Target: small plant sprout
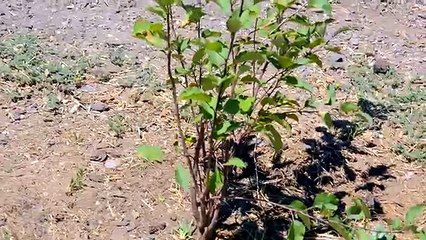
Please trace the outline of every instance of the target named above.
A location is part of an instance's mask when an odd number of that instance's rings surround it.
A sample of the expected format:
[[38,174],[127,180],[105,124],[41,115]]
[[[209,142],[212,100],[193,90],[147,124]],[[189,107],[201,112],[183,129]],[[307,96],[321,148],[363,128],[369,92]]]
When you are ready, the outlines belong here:
[[125,118],[121,115],[117,115],[112,117],[108,120],[108,125],[110,130],[113,134],[113,136],[119,138],[123,136],[128,128],[128,124]]
[[175,240],[189,240],[193,239],[193,234],[195,230],[194,224],[192,220],[191,222],[180,222],[177,229],[175,231],[175,235],[173,236]]
[[81,190],[84,188],[85,184],[84,182],[86,173],[85,169],[81,168],[79,168],[76,173],[74,177],[72,178],[69,186],[69,190],[68,194],[71,195],[76,192]]

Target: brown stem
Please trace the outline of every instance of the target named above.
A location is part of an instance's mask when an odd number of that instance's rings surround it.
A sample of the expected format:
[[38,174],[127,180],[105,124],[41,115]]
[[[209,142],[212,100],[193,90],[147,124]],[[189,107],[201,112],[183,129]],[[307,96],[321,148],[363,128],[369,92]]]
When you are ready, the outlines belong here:
[[188,166],[193,180],[193,185],[191,188],[191,201],[193,204],[193,214],[196,219],[199,218],[199,213],[197,205],[196,207],[197,201],[197,192],[196,187],[194,187],[196,183],[196,179],[187,145],[186,144],[181,124],[181,120],[179,104],[177,96],[177,89],[175,79],[172,72],[172,58],[171,37],[172,25],[171,21],[172,15],[171,7],[169,5],[167,16],[167,68],[168,76],[170,80],[172,87],[172,93],[174,105],[174,110],[175,120],[177,127],[181,145],[183,150],[183,153],[187,161]]

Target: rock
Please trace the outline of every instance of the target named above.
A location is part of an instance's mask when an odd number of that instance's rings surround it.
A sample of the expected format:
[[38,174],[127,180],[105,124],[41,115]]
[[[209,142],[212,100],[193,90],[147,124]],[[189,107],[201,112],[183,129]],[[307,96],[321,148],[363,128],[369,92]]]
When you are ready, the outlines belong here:
[[117,160],[111,159],[109,159],[105,161],[105,165],[104,163],[105,168],[109,169],[113,169],[117,168],[120,164],[121,163]]
[[4,146],[8,144],[9,140],[9,138],[4,134],[0,133],[0,146]]
[[0,217],[0,227],[6,226],[7,220],[7,218],[5,217]]
[[128,240],[129,238],[128,233],[126,229],[127,228],[121,227],[116,227],[112,232],[110,238],[112,240]]
[[353,46],[358,47],[359,45],[359,39],[355,37],[352,37],[350,40],[350,42]]
[[166,227],[166,223],[164,222],[162,223],[157,225],[153,225],[149,226],[149,234],[154,234],[160,231],[165,229]]
[[390,63],[387,61],[383,59],[379,58],[377,58],[374,63],[373,66],[373,72],[377,74],[386,74],[390,69]]
[[340,63],[344,62],[345,56],[342,54],[334,53],[336,54],[332,54],[330,57],[330,59],[333,63],[335,62]]
[[90,105],[90,107],[91,110],[97,111],[99,112],[108,111],[109,109],[108,105],[102,102],[96,102]]
[[90,161],[102,162],[106,160],[107,160],[108,156],[107,152],[103,150],[97,150],[92,153],[90,157]]
[[89,85],[85,85],[83,86],[79,89],[83,92],[89,93],[93,93],[97,92],[97,90],[95,86]]
[[88,178],[89,180],[94,182],[103,183],[105,181],[105,177],[95,173],[90,173],[89,175],[88,173]]

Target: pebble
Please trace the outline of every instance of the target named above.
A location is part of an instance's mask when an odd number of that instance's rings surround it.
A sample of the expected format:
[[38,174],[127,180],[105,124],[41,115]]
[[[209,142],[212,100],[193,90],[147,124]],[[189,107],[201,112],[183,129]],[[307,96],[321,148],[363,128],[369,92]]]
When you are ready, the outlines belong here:
[[89,93],[93,93],[97,92],[97,90],[95,86],[89,85],[85,85],[83,86],[79,89],[83,92]]
[[110,110],[109,109],[108,105],[102,102],[95,102],[90,105],[91,110],[101,112],[106,111]]
[[88,178],[89,180],[94,182],[103,183],[105,181],[105,177],[102,176],[98,174],[94,173],[90,173],[89,175],[88,173]]
[[111,159],[107,159],[109,160],[106,160],[104,165],[105,167],[105,168],[109,169],[113,169],[117,168],[120,164],[118,160]]
[[373,72],[377,74],[386,74],[390,69],[390,63],[387,61],[383,59],[379,58],[377,58],[374,63],[373,66]]
[[5,134],[1,134],[0,132],[0,146],[4,146],[8,144],[9,140],[7,136]]
[[330,60],[334,63],[340,63],[344,62],[345,56],[342,54],[334,53],[336,54],[332,54],[330,57]]
[[90,161],[103,162],[103,161],[107,160],[108,156],[107,152],[103,150],[100,150],[93,152],[90,157]]
[[164,221],[163,223],[156,225],[150,225],[149,228],[149,234],[154,234],[160,231],[165,229],[166,228],[166,224]]

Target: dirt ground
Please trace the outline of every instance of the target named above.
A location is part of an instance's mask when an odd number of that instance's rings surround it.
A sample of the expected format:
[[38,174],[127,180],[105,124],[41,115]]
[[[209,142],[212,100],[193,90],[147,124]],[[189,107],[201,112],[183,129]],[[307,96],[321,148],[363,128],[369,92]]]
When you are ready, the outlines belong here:
[[[76,51],[88,56],[97,56],[105,63],[91,70],[85,83],[70,96],[56,92],[60,105],[55,111],[48,111],[49,105],[46,101],[47,90],[20,88],[32,96],[13,103],[7,92],[17,86],[0,78],[0,230],[0,239],[172,239],[174,230],[180,223],[191,220],[188,199],[174,184],[174,164],[180,160],[173,148],[176,136],[167,89],[159,90],[143,87],[124,88],[120,82],[131,70],[107,62],[108,56],[118,48],[132,53],[138,68],[152,69],[151,82],[163,82],[164,59],[149,47],[131,37],[131,26],[137,16],[146,14],[142,10],[148,3],[142,1],[116,4],[111,1],[81,2],[70,4],[54,4],[42,1],[0,1],[0,41],[19,33],[36,34],[42,43],[60,54]],[[372,202],[379,220],[395,216],[402,216],[410,205],[425,203],[426,189],[426,172],[421,163],[408,161],[403,157],[394,153],[391,146],[403,137],[400,129],[384,120],[381,129],[371,129],[349,142],[342,142],[320,130],[323,125],[317,117],[304,114],[301,121],[286,138],[287,148],[279,159],[271,161],[266,141],[259,163],[261,178],[258,183],[271,200],[307,198],[323,190],[338,193],[344,201],[358,195]],[[354,30],[341,35],[332,42],[343,47],[343,64],[352,65],[358,56],[366,56],[365,61],[370,64],[378,57],[385,59],[403,76],[400,81],[426,75],[426,9],[422,2],[404,4],[355,2],[351,0],[342,0],[334,5],[334,15],[337,20],[332,29],[349,24]],[[242,230],[229,227],[236,223],[242,227],[262,223],[261,230],[273,239],[283,239],[271,233],[286,231],[286,227],[271,217],[280,215],[279,210],[269,208],[262,211],[235,210],[232,217],[224,218],[220,237],[226,239],[239,239],[235,233]],[[331,59],[323,70],[302,72],[309,81],[320,85],[335,81],[345,85],[351,85],[346,66],[335,70]],[[167,149],[167,158],[162,164],[148,164],[135,157],[135,148],[141,144],[155,144]],[[123,132],[118,138],[111,129],[111,120],[122,115]],[[79,171],[84,172],[82,190],[74,191],[69,185]],[[107,104],[99,111],[92,111],[98,101]],[[110,81],[99,81],[104,76],[111,77]],[[340,93],[340,98],[353,98]],[[215,18],[210,18],[210,24],[214,24]],[[423,89],[425,81],[417,86]],[[249,186],[256,183],[247,180]],[[325,55],[326,60],[334,57]]]

